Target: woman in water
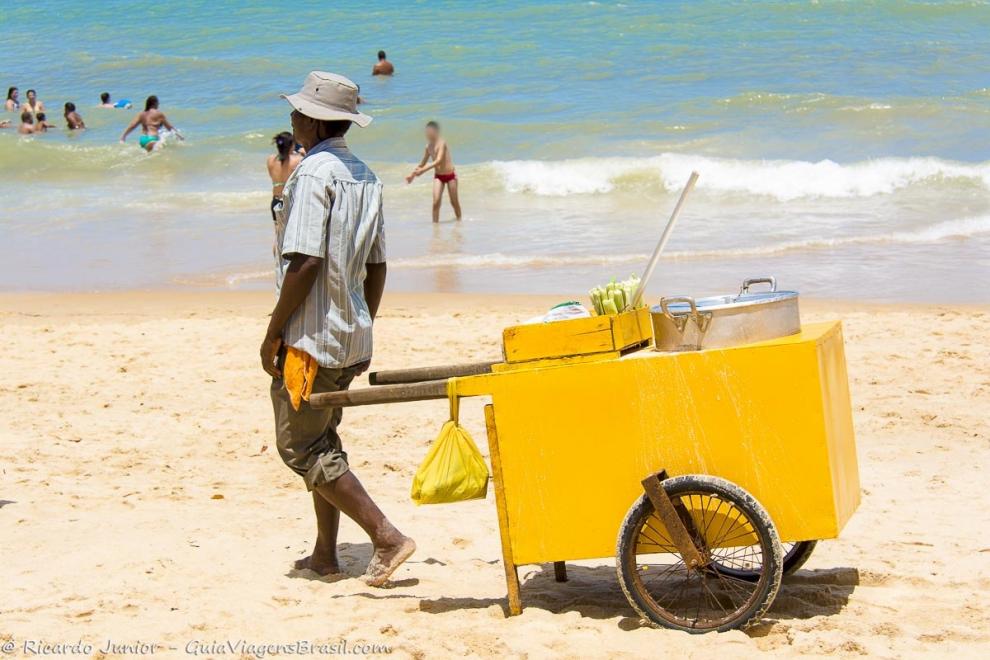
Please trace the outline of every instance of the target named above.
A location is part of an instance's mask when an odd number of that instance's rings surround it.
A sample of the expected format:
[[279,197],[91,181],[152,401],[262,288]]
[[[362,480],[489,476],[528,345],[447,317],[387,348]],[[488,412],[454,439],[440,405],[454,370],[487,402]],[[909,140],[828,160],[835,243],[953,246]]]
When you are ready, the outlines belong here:
[[15,112],[20,109],[19,95],[19,91],[17,87],[11,86],[13,87],[9,87],[7,97],[5,103],[5,109],[9,112]]
[[26,94],[27,98],[26,102],[23,104],[25,109],[35,115],[40,112],[44,112],[45,108],[44,103],[37,99],[37,95],[35,89],[29,89]]
[[277,219],[275,213],[282,203],[282,193],[288,178],[301,161],[303,156],[296,151],[293,135],[288,132],[281,132],[273,138],[277,153],[267,157],[267,168],[272,184],[272,197],[271,210],[273,222]]
[[77,111],[75,104],[71,102],[66,102],[64,106],[64,117],[67,123],[69,130],[85,129],[85,124],[81,116]]

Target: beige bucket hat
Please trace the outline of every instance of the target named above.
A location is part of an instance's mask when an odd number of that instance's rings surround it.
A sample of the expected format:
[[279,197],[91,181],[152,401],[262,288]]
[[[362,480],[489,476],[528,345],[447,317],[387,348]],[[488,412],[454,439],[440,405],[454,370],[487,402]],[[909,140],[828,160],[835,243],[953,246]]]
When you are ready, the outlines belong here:
[[361,127],[367,127],[372,121],[372,117],[357,111],[358,86],[346,77],[331,73],[319,71],[313,71],[308,74],[301,90],[297,93],[289,95],[281,95],[293,108],[302,114],[314,119],[334,121],[339,120],[349,120]]

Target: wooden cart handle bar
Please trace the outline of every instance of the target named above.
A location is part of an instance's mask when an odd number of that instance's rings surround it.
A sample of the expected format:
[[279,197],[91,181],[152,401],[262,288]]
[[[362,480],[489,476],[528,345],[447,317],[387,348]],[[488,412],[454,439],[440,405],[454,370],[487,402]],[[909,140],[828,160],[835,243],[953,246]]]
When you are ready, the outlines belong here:
[[485,361],[459,364],[434,366],[373,372],[369,376],[369,384],[376,386],[409,383],[416,383],[456,377],[484,374],[491,372],[494,361]]
[[398,384],[333,392],[318,393],[310,395],[309,404],[315,408],[332,408],[368,405],[447,398],[447,380],[435,380],[413,384]]

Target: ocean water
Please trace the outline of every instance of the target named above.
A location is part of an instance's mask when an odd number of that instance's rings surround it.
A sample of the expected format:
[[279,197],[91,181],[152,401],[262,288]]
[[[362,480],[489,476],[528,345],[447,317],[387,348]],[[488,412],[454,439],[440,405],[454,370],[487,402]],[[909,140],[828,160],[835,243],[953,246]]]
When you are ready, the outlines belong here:
[[[27,139],[0,129],[0,289],[98,290],[137,287],[270,288],[270,190],[264,164],[274,134],[288,127],[288,107],[277,94],[294,91],[311,68],[342,72],[360,84],[372,127],[350,131],[349,143],[385,180],[390,282],[393,290],[583,293],[602,281],[640,271],[690,171],[701,174],[650,289],[653,294],[732,292],[745,277],[775,274],[782,286],[810,296],[895,301],[990,302],[990,6],[985,2],[858,1],[854,2],[396,2],[175,2],[139,7],[123,2],[6,1],[0,8],[0,85],[36,89],[59,125],[64,101],[75,101],[90,128],[76,135],[63,130]],[[430,180],[402,181],[422,153],[422,125],[431,118],[441,122],[457,164],[465,221],[430,224]],[[158,94],[163,109],[188,138],[150,156],[116,139],[135,111],[95,109],[101,90],[141,105],[148,94]],[[378,48],[386,49],[398,72],[391,80],[369,76]]]

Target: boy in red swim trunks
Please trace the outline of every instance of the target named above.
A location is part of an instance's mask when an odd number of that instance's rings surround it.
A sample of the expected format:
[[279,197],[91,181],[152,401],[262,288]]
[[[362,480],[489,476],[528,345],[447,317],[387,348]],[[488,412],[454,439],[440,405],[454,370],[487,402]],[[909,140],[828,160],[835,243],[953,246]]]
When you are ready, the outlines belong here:
[[457,221],[461,220],[461,209],[458,196],[458,184],[451,153],[446,141],[440,135],[439,123],[431,121],[426,124],[425,133],[427,142],[424,154],[420,163],[406,179],[407,183],[411,183],[416,177],[432,169],[434,170],[432,218],[434,223],[438,223],[443,192],[446,187]]

